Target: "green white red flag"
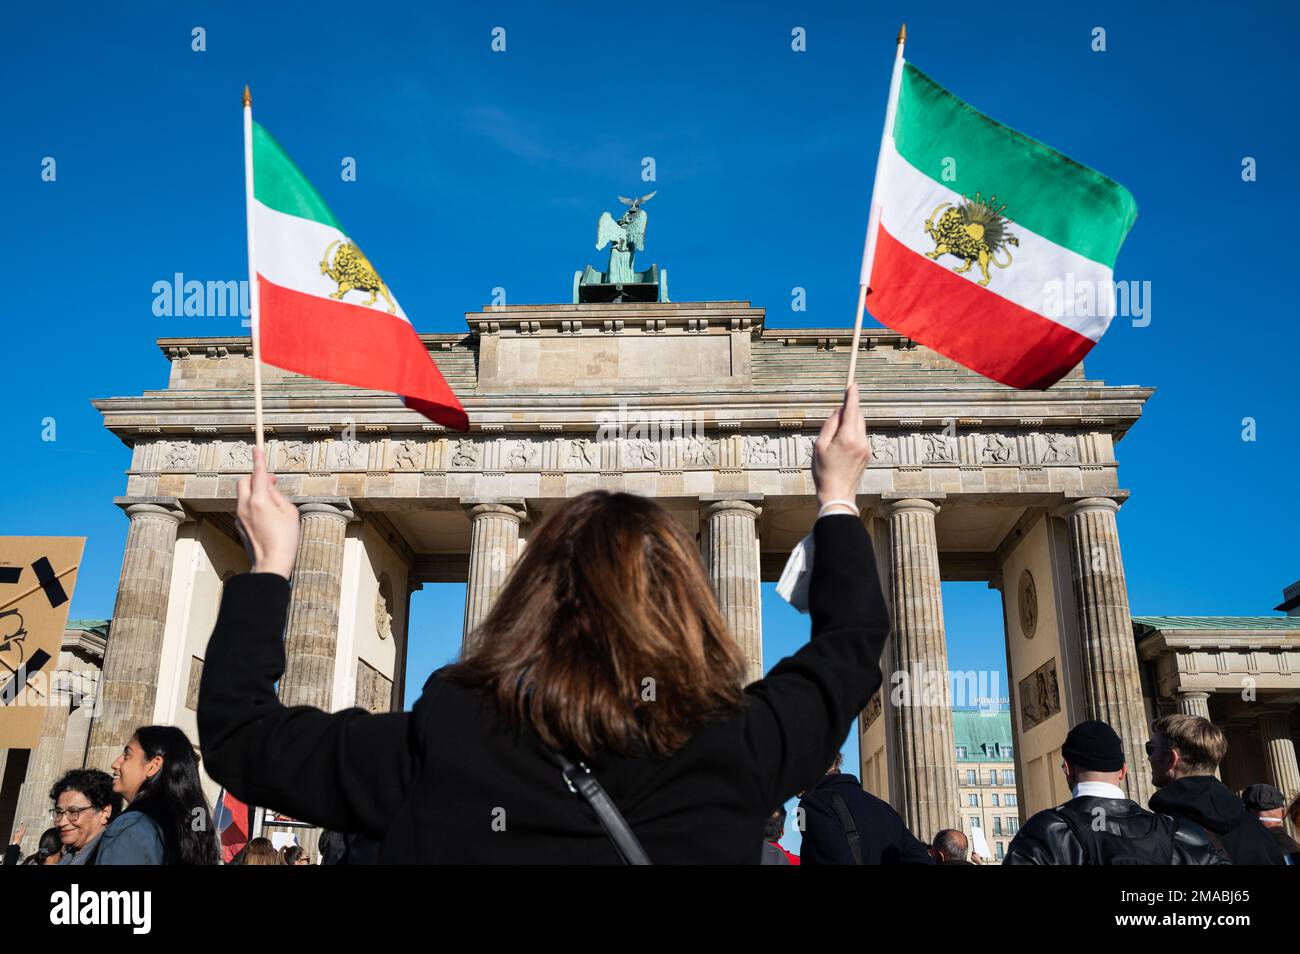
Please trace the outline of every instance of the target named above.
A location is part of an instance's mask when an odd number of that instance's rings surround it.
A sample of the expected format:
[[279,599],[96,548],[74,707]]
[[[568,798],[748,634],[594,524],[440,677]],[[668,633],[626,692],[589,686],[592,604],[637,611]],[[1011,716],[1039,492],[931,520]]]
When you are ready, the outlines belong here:
[[436,422],[460,431],[468,429],[468,417],[386,284],[342,227],[323,199],[270,133],[251,122],[253,195],[249,204],[250,258],[257,275],[258,328],[261,360],[281,368],[320,379],[397,393],[409,407]]
[[1017,388],[1047,388],[1077,365],[1107,329],[1114,312],[1113,266],[1119,249],[1136,218],[1136,201],[1122,185],[979,113],[903,59],[900,51],[895,63],[860,283],[868,287],[867,308],[883,324],[998,382]]

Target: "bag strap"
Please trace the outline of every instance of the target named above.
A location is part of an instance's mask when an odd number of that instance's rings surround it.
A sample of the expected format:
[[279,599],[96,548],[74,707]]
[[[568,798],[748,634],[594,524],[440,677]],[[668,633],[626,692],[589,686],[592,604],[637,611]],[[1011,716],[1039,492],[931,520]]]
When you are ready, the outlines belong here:
[[830,792],[830,798],[836,814],[848,838],[850,850],[855,865],[863,865],[859,833],[854,819],[844,799],[836,792]]
[[598,821],[615,848],[624,864],[635,865],[651,865],[651,861],[619,810],[587,766],[583,762],[574,763],[563,754],[555,752],[565,782],[571,791],[583,797],[596,813]]
[[1204,826],[1200,826],[1218,857],[1224,862],[1228,864],[1233,864],[1232,859],[1221,836],[1217,833]]
[[1062,806],[1052,810],[1063,820],[1081,849],[1084,859],[1083,864],[1088,865],[1096,864],[1091,852],[1092,842],[1081,833],[1076,820]]

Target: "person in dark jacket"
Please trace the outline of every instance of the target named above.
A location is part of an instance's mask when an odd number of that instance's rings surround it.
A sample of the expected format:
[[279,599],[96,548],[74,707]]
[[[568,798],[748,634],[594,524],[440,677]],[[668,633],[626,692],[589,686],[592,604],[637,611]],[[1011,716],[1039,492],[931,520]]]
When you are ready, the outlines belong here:
[[1300,845],[1287,833],[1285,825],[1286,803],[1283,793],[1273,785],[1265,783],[1255,783],[1243,789],[1241,796],[1245,809],[1257,818],[1282,849],[1285,854],[1290,855],[1300,852]]
[[[1287,818],[1288,810],[1285,796],[1277,787],[1267,783],[1255,783],[1242,790],[1241,797],[1248,812],[1256,817],[1288,856],[1300,854],[1300,843],[1287,832]],[[1300,796],[1296,802],[1300,806]],[[1296,806],[1292,805],[1292,815]]]
[[1215,775],[1228,747],[1225,735],[1206,718],[1179,713],[1166,716],[1154,722],[1146,748],[1152,771],[1152,782],[1159,790],[1148,802],[1153,810],[1191,821],[1205,829],[1219,854],[1236,865],[1278,865],[1286,863],[1286,852],[1273,839],[1257,818],[1247,812],[1242,800]]
[[[238,489],[238,518],[252,555],[253,572],[227,581],[203,668],[198,705],[199,736],[208,773],[246,803],[267,806],[318,826],[379,839],[381,863],[615,863],[620,857],[588,803],[564,783],[558,754],[584,763],[622,814],[652,862],[758,863],[770,810],[817,781],[882,678],[879,660],[890,625],[869,536],[854,501],[871,450],[854,385],[815,441],[811,475],[820,507],[813,529],[816,557],[810,581],[811,641],[746,688],[746,659],[721,614],[695,538],[658,503],[630,494],[593,491],[561,503],[533,533],[487,616],[469,638],[462,660],[433,674],[411,712],[369,713],[359,708],[337,713],[279,703],[275,685],[285,670],[284,630],[300,524],[298,510],[276,488],[260,451]],[[753,515],[749,504],[721,499],[715,506]]]
[[903,820],[889,804],[865,791],[855,776],[841,772],[842,755],[837,754],[829,769],[813,788],[803,794],[800,804],[804,827],[800,857],[804,865],[862,865],[935,864],[934,859],[925,845],[908,830]]
[[1034,814],[1013,839],[1003,864],[1077,865],[1144,864],[1223,864],[1203,830],[1195,824],[1147,811],[1127,797],[1120,784],[1128,773],[1122,743],[1115,731],[1104,722],[1089,720],[1078,724],[1068,734],[1062,749],[1062,768],[1074,797],[1062,805]]

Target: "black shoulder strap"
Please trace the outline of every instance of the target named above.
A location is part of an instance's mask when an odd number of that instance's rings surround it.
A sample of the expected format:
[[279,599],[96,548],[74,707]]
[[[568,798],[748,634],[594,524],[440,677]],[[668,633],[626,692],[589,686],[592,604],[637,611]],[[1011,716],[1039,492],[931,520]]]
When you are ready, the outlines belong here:
[[582,796],[594,810],[603,829],[614,846],[624,864],[637,865],[651,865],[651,861],[619,810],[589,769],[584,763],[574,763],[561,753],[555,753],[562,770],[562,775],[570,790]]
[[1084,837],[1079,828],[1076,821],[1066,809],[1062,806],[1054,809],[1055,814],[1063,820],[1080,846],[1084,857],[1084,864],[1092,865],[1096,863],[1093,858],[1090,848],[1092,840]]
[[1230,855],[1221,836],[1217,833],[1204,826],[1200,826],[1217,855],[1224,862],[1229,864],[1233,863]]
[[850,811],[842,796],[835,792],[829,792],[830,798],[836,814],[847,836],[854,865],[863,865],[859,834],[856,824]]

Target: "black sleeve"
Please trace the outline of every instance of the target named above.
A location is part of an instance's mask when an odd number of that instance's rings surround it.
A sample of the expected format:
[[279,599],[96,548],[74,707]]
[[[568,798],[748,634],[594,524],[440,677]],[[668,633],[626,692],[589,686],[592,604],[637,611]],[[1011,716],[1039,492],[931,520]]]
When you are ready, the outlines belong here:
[[5,866],[18,865],[21,859],[21,845],[11,843],[5,847],[2,864]]
[[881,589],[869,535],[860,519],[850,514],[831,514],[818,519],[814,526],[814,556],[810,587],[811,639],[806,646],[774,667],[767,677],[748,686],[744,736],[764,804],[778,805],[800,790],[811,788],[824,774],[845,738],[854,718],[881,685],[880,656],[890,629],[890,617]]
[[282,637],[290,592],[289,582],[275,574],[247,574],[231,578],[225,586],[218,619],[208,646],[200,687],[197,718],[203,760],[209,775],[247,804],[274,809],[325,828],[382,838],[394,814],[405,799],[414,773],[418,749],[411,736],[413,722],[407,713],[370,714],[358,708],[330,714],[308,706],[284,707],[274,691],[286,665]]

